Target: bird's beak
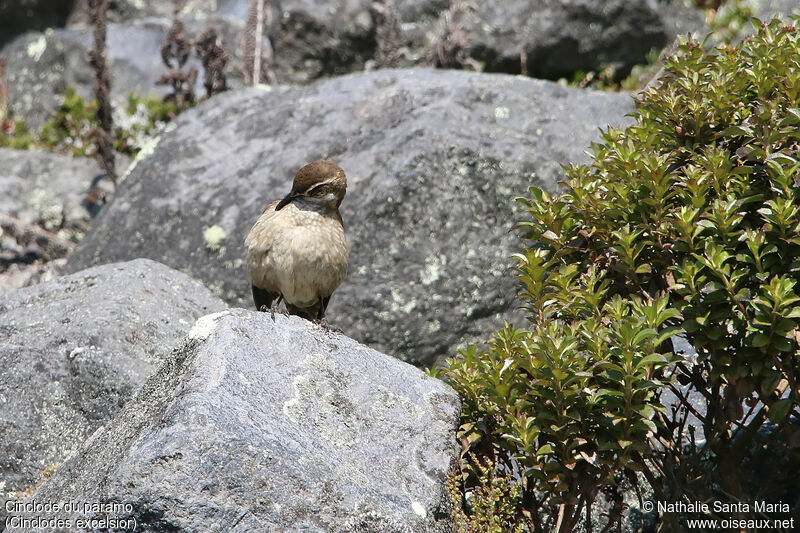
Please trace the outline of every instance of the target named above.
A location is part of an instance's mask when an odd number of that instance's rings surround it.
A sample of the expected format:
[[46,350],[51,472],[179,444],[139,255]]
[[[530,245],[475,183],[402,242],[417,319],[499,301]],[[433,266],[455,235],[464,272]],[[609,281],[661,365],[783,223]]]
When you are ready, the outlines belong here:
[[277,205],[274,210],[277,211],[281,209],[291,202],[297,196],[291,192],[285,196]]

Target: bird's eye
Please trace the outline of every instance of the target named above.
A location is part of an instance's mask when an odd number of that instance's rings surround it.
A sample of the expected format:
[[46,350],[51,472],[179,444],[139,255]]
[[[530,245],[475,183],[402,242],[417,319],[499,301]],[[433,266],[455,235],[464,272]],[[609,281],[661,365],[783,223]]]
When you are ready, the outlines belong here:
[[321,185],[323,184],[319,183],[318,183],[313,185],[306,190],[304,194],[307,196],[317,196]]
[[330,187],[328,187],[326,183],[321,183],[314,186],[308,190],[306,194],[313,197],[317,198],[326,196],[330,191]]

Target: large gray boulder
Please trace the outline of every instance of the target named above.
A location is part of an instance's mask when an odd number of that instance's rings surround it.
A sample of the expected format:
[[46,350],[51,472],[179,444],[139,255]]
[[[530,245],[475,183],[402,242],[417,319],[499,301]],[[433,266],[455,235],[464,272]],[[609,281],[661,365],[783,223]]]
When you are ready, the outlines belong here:
[[317,0],[290,0],[285,2],[278,2],[273,24],[267,31],[274,48],[274,66],[278,79],[282,82],[305,83],[321,77],[343,74],[363,69],[366,62],[374,57],[376,49],[375,20],[371,11],[372,2],[368,0],[336,0],[332,2],[321,2]]
[[503,2],[475,1],[475,14],[466,9],[455,11],[453,26],[460,28],[461,38],[471,57],[481,63],[486,71],[516,73],[521,73],[521,55],[525,58],[527,71],[530,75],[552,79],[571,75],[578,71],[596,71],[608,67],[624,75],[634,65],[644,62],[648,52],[653,49],[659,50],[672,38],[655,0],[608,0],[601,2],[594,0],[507,0]]
[[101,266],[26,288],[3,292],[0,301],[0,504],[0,519],[4,513],[8,493],[30,490],[48,467],[58,466],[76,450],[93,431],[108,421],[139,388],[158,365],[170,357],[170,352],[186,334],[199,316],[224,309],[225,305],[200,284],[187,276],[152,261],[144,260]]
[[[123,502],[121,512],[108,514],[121,520],[135,519],[137,531],[189,533],[206,531],[340,533],[422,533],[447,531],[445,476],[458,451],[455,434],[461,404],[452,388],[406,364],[300,319],[237,309],[203,317],[195,324],[181,348],[150,378],[135,399],[129,402],[115,420],[94,434],[81,450],[33,495],[32,502]],[[79,513],[62,514],[74,524],[80,516],[101,518],[101,513]],[[46,529],[10,527],[8,531],[32,533]]]
[[[0,51],[0,60],[5,63],[5,77],[11,111],[18,118],[23,118],[31,129],[38,130],[62,102],[66,87],[71,86],[86,98],[93,99],[94,72],[89,63],[89,51],[93,45],[92,28],[85,27],[32,32],[17,37]],[[148,18],[128,22],[108,24],[107,35],[107,50],[111,73],[111,96],[116,105],[124,105],[130,93],[140,96],[162,97],[171,91],[166,86],[155,84],[169,70],[162,61],[160,48],[173,21],[166,18]],[[184,18],[188,36],[196,36],[207,27],[215,28],[221,37],[222,46],[231,57],[225,71],[231,86],[242,86],[242,54],[239,48],[244,24],[230,17],[211,16],[200,18]],[[202,95],[203,69],[198,59],[193,57],[183,69],[198,68],[199,74],[196,90],[198,97]]]
[[348,192],[341,209],[351,251],[348,277],[332,298],[328,314],[333,324],[361,342],[416,364],[430,365],[452,354],[465,342],[483,339],[506,319],[522,324],[512,255],[522,248],[517,236],[508,230],[526,214],[513,200],[534,185],[553,191],[564,176],[560,164],[588,160],[584,152],[606,126],[627,124],[634,104],[629,96],[566,88],[557,84],[513,76],[436,70],[411,69],[355,74],[298,88],[267,91],[254,89],[225,93],[179,116],[148,157],[142,158],[122,183],[112,204],[103,210],[66,265],[72,271],[92,265],[138,257],[157,259],[200,280],[232,305],[252,306],[242,239],[268,203],[288,193],[295,171],[310,161],[327,157],[341,166],[348,175]]

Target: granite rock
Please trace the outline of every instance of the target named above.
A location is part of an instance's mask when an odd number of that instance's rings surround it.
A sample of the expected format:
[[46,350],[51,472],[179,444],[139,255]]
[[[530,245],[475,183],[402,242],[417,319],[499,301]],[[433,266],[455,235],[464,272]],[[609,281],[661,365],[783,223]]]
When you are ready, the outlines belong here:
[[45,471],[61,464],[99,427],[110,420],[162,362],[171,358],[171,350],[180,343],[198,317],[224,309],[226,305],[199,283],[181,273],[149,260],[99,266],[23,289],[4,291],[0,300],[0,504],[0,518],[4,517],[8,493],[31,490]]
[[[121,521],[135,520],[137,531],[186,533],[207,531],[341,533],[428,533],[449,532],[444,479],[458,451],[455,435],[461,405],[454,390],[418,369],[298,318],[236,309],[199,318],[181,347],[166,361],[113,421],[91,437],[80,450],[32,496],[31,501],[46,502],[118,503],[127,507],[109,515]],[[80,518],[102,518],[101,513],[79,511],[60,515],[74,524]],[[32,533],[46,529],[12,527],[7,531]]]

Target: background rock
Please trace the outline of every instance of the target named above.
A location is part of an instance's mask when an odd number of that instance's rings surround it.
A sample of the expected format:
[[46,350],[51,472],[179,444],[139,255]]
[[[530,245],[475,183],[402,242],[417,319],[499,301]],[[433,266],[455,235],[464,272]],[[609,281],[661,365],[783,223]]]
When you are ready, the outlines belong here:
[[[449,15],[450,0],[338,0],[321,4],[313,0],[283,0],[273,2],[273,23],[266,31],[272,42],[275,53],[275,72],[280,82],[304,83],[319,78],[363,69],[366,63],[375,57],[383,35],[375,11],[376,4],[391,12],[397,24],[394,48],[404,49],[393,66],[425,65],[433,60],[437,42],[443,35],[456,30],[473,59],[487,72],[521,73],[520,54],[525,51],[529,75],[553,79],[574,74],[577,70],[598,71],[610,66],[624,76],[635,64],[644,62],[650,49],[660,49],[679,33],[703,24],[701,11],[685,7],[680,0],[614,0],[603,2],[588,0],[566,2],[554,0],[462,1],[462,5],[475,7],[475,14],[454,7]],[[219,11],[244,19],[248,2],[244,0],[220,1]],[[446,14],[451,17],[454,25],[446,29]]]
[[96,429],[109,420],[136,391],[159,363],[168,358],[171,350],[190,328],[196,318],[209,312],[223,310],[225,305],[200,284],[185,275],[149,260],[139,260],[128,263],[101,266],[27,288],[3,292],[0,302],[0,504],[0,518],[4,517],[7,492],[28,490],[39,480],[45,467],[61,464]]
[[92,187],[94,181],[105,175],[95,159],[75,157],[33,150],[17,150],[0,147],[0,212],[13,215],[22,221],[31,224],[43,221],[46,228],[52,230],[65,226],[86,228],[92,215],[86,206],[86,195]]
[[[645,62],[648,52],[671,42],[677,34],[707,31],[701,11],[686,5],[687,0],[611,0],[599,3],[592,0],[511,0],[503,3],[463,0],[462,5],[475,5],[478,11],[451,8],[448,0],[339,0],[321,3],[316,0],[273,0],[270,22],[265,27],[264,51],[274,57],[270,67],[279,83],[303,83],[373,67],[434,64],[440,39],[448,34],[466,49],[471,61],[489,72],[522,73],[521,54],[526,57],[526,72],[532,76],[554,79],[573,76],[577,71],[599,71],[610,66],[620,78],[636,64]],[[123,0],[110,5],[108,34],[109,54],[112,66],[112,97],[120,103],[130,91],[138,95],[163,96],[169,89],[154,84],[166,71],[158,50],[176,9],[192,36],[210,24],[222,33],[223,47],[232,58],[226,71],[231,87],[241,87],[244,63],[242,43],[250,0],[197,0],[189,2],[164,2]],[[66,85],[73,85],[86,97],[92,96],[93,75],[86,57],[92,41],[84,6],[86,0],[81,0],[72,9],[69,28],[22,35],[0,50],[0,61],[4,61],[12,111],[36,131],[60,102]],[[378,14],[381,9],[391,13],[391,24]],[[198,94],[202,92],[202,74],[197,85]],[[196,60],[190,66],[202,68]],[[381,59],[382,50],[390,56]]]
[[[92,46],[92,34],[90,28],[49,30],[43,33],[29,33],[15,39],[0,51],[0,61],[5,61],[5,75],[11,111],[18,118],[23,118],[31,129],[38,130],[63,100],[63,95],[67,86],[73,86],[84,97],[93,99],[94,73],[88,61],[88,52]],[[109,24],[107,33],[108,55],[111,71],[111,96],[117,105],[126,103],[129,95],[162,97],[171,91],[164,85],[156,85],[156,81],[169,70],[162,62],[160,48],[172,21],[168,19],[152,18],[117,24]],[[223,49],[232,57],[225,71],[231,87],[243,86],[242,79],[240,45],[243,26],[236,20],[221,16],[194,19],[184,18],[188,35],[195,37],[208,26],[215,28],[221,36]],[[203,69],[198,59],[193,56],[184,68],[198,67],[199,74],[196,89],[198,97],[203,95]]]
[[454,435],[461,405],[452,388],[412,367],[296,317],[275,316],[238,309],[200,318],[181,349],[149,379],[135,399],[128,403],[117,418],[87,441],[83,448],[34,494],[35,501],[123,502],[131,505],[131,512],[120,517],[135,517],[138,531],[303,531],[311,533],[421,533],[445,531],[450,516],[444,512],[444,478],[457,451]]
[[695,39],[701,40],[711,31],[707,23],[704,10],[698,8],[694,0],[656,0],[657,4],[657,9],[664,23],[670,41],[674,41],[677,37],[686,37],[687,33],[693,35]]
[[[366,61],[374,57],[376,49],[376,23],[372,8],[374,0],[335,0],[321,2],[317,0],[272,0],[270,23],[263,30],[275,52],[272,68],[280,83],[305,83],[321,77],[347,73],[363,69]],[[110,7],[109,20],[129,23],[149,16],[171,17],[177,8],[180,18],[187,16],[204,17],[211,15],[222,16],[243,26],[246,22],[250,0],[197,0],[186,3],[174,0],[165,2],[149,0],[142,1],[124,0]],[[418,16],[427,22],[433,22],[440,11],[447,7],[447,0],[403,0],[397,12],[416,21]],[[88,22],[84,7],[78,6],[70,19],[71,26],[85,26]]]
[[43,30],[49,27],[56,27],[63,26],[74,8],[75,0],[0,0],[0,45],[13,36],[31,30]]
[[[110,22],[126,22],[151,17],[159,17],[170,18],[174,15],[196,17],[210,14],[215,11],[217,4],[230,0],[115,0],[109,3],[106,19]],[[74,6],[68,18],[68,24],[73,27],[87,26],[90,22],[88,11],[88,0],[73,0]]]
[[633,65],[643,62],[650,49],[660,49],[671,39],[654,0],[609,0],[602,2],[591,0],[577,0],[566,2],[559,0],[510,0],[502,2],[474,2],[477,9],[475,16],[462,12],[456,18],[456,24],[464,26],[464,39],[470,49],[470,56],[484,65],[485,71],[515,73],[521,73],[521,53],[527,57],[527,70],[532,76],[552,79],[571,75],[578,71],[594,71],[609,66],[624,77]]
[[800,14],[800,4],[795,0],[750,0],[749,4],[751,5],[755,16],[763,21],[767,21],[777,15],[783,15]]
[[[599,71],[611,66],[621,78],[636,64],[643,63],[651,49],[660,49],[679,34],[707,30],[701,11],[692,6],[690,0],[609,0],[601,3],[590,0],[510,0],[503,2],[464,0],[452,4],[449,0],[272,0],[270,22],[264,29],[274,51],[273,69],[279,83],[307,83],[316,79],[361,70],[379,55],[378,48],[388,46],[393,49],[393,59],[387,64],[377,65],[401,67],[432,64],[439,39],[456,31],[460,43],[486,72],[521,73],[520,53],[526,54],[528,74],[553,79],[572,76],[578,71]],[[153,17],[170,20],[175,12],[183,19],[221,16],[241,26],[245,25],[250,0],[196,0],[188,1],[121,0],[111,4],[108,16],[110,21],[129,25]],[[69,18],[70,27],[85,27],[88,23],[84,0],[78,0]],[[382,10],[390,12],[395,27],[387,35],[384,21],[377,13]],[[476,13],[471,15],[468,6],[474,6]],[[448,18],[455,24],[447,27]]]
[[[0,250],[0,291],[21,287],[53,274],[56,267],[63,266],[65,256],[86,231],[90,221],[102,204],[99,198],[93,203],[88,193],[95,186],[102,194],[111,193],[109,182],[99,179],[104,175],[97,161],[87,158],[77,158],[40,151],[0,148]],[[11,231],[7,224],[15,225],[16,231]]]
[[[63,266],[64,258],[86,231],[92,218],[104,204],[101,195],[111,194],[112,187],[108,180],[101,180],[104,174],[96,160],[31,150],[16,150],[0,147],[0,249],[0,291],[21,287],[53,275],[57,267]],[[16,231],[12,231],[7,224],[15,225]],[[124,163],[121,157],[118,163]]]
[[371,0],[340,0],[333,2],[320,2],[316,0],[293,0],[279,3],[273,25],[268,31],[275,53],[275,72],[281,82],[303,83],[322,77],[342,74],[363,69],[365,62],[374,56],[376,46],[374,21],[370,10]]
[[651,49],[659,50],[679,33],[705,27],[701,10],[683,5],[683,0],[581,0],[566,2],[558,0],[509,0],[502,2],[464,0],[452,3],[446,0],[408,1],[402,0],[343,0],[327,3],[324,11],[313,0],[285,0],[273,3],[276,10],[275,22],[268,30],[275,52],[275,68],[278,80],[303,83],[318,78],[362,69],[367,61],[375,58],[380,40],[385,38],[380,29],[381,20],[375,16],[375,4],[393,12],[397,25],[394,47],[402,51],[392,66],[428,65],[435,59],[438,41],[446,35],[455,40],[485,72],[522,73],[520,55],[525,53],[527,73],[535,77],[554,79],[571,76],[578,71],[599,71],[609,66],[623,78],[635,64],[643,63]]
[[[346,169],[349,190],[341,209],[351,249],[349,275],[331,301],[329,317],[345,333],[377,349],[415,363],[430,365],[443,356],[454,356],[456,347],[468,340],[481,340],[507,318],[522,324],[522,313],[512,313],[518,288],[510,255],[522,248],[509,229],[523,214],[512,200],[534,184],[554,191],[563,175],[559,164],[587,159],[584,151],[606,125],[630,123],[624,115],[634,109],[629,96],[565,88],[555,83],[501,75],[410,69],[349,75],[300,88],[268,91],[253,89],[223,94],[179,116],[148,158],[140,159],[69,261],[68,269],[144,256],[162,261],[200,280],[230,303],[251,307],[250,282],[243,260],[243,238],[267,203],[286,194],[296,171],[310,161],[328,157]],[[219,250],[211,250],[203,238],[204,228],[219,225],[227,236]]]

